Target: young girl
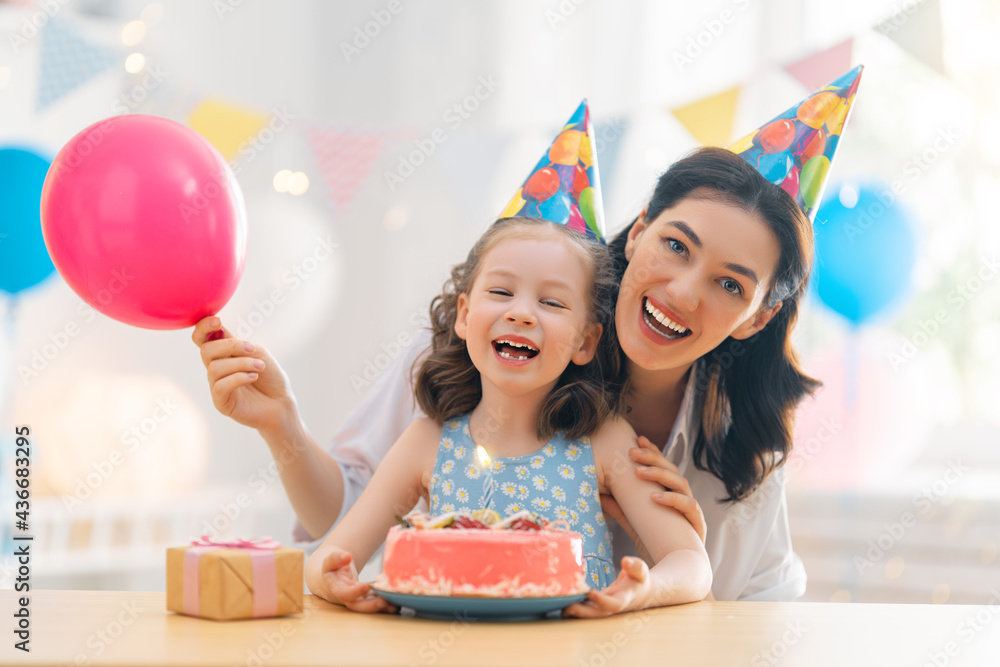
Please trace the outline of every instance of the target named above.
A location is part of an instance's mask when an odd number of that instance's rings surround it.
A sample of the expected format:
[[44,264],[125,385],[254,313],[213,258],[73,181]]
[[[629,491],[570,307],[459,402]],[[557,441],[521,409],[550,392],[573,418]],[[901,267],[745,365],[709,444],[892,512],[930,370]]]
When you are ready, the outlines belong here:
[[[649,495],[661,488],[652,481],[636,481],[628,452],[637,444],[634,430],[621,418],[620,387],[606,380],[595,357],[604,322],[610,322],[614,284],[607,250],[568,228],[543,220],[517,217],[497,221],[456,269],[432,305],[433,349],[418,371],[416,395],[427,416],[410,425],[389,451],[356,504],[308,560],[304,577],[312,593],[357,611],[388,611],[394,608],[358,581],[356,563],[364,564],[383,541],[396,516],[405,514],[422,498],[428,501],[431,514],[483,508],[483,487],[473,455],[478,445],[484,447],[492,460],[495,485],[492,507],[504,515],[527,508],[551,520],[562,519],[583,536],[588,578],[593,588],[586,603],[568,607],[567,615],[593,616],[704,599],[711,587],[712,572],[703,543],[689,522],[678,511],[648,502]],[[620,575],[615,579],[608,528],[601,510],[599,494],[612,494],[656,563],[651,569],[640,558],[623,558]],[[679,565],[692,575],[678,580]]]

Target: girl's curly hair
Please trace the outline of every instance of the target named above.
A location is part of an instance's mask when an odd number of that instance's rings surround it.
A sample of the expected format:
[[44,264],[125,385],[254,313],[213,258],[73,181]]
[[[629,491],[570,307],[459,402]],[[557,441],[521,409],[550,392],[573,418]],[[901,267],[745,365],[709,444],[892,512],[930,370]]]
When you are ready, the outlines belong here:
[[[470,411],[480,402],[482,395],[481,378],[468,353],[466,342],[455,333],[459,294],[468,293],[480,271],[484,255],[502,240],[520,237],[537,238],[545,234],[560,234],[575,247],[590,265],[589,323],[600,324],[606,331],[613,320],[614,300],[617,289],[612,260],[606,247],[565,226],[534,218],[514,217],[497,220],[474,245],[464,262],[453,267],[450,278],[445,281],[441,294],[433,299],[430,309],[432,340],[431,351],[415,369],[415,397],[424,412],[439,423]],[[609,416],[623,413],[625,396],[621,389],[626,371],[618,356],[599,353],[586,365],[569,364],[544,402],[538,416],[537,433],[540,440],[550,439],[557,431],[563,431],[568,439],[577,439],[592,434]]]

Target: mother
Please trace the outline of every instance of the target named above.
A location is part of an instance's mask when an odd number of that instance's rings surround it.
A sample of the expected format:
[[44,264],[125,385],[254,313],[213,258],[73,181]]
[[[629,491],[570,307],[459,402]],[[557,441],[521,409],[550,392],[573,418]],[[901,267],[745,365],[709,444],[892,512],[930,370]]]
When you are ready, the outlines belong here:
[[[810,271],[812,252],[811,222],[798,202],[732,151],[706,148],[678,161],[661,176],[649,203],[636,220],[610,243],[620,281],[615,320],[601,342],[621,365],[631,425],[642,438],[632,457],[641,464],[636,473],[670,489],[653,500],[682,511],[704,538],[714,575],[712,594],[718,600],[791,600],[805,593],[806,574],[790,543],[782,466],[791,451],[794,407],[820,383],[802,374],[789,339]],[[258,429],[279,465],[281,480],[298,517],[293,536],[299,541],[320,540],[360,495],[375,466],[403,430],[418,416],[408,376],[414,361],[429,345],[429,333],[423,332],[386,371],[324,452],[301,421],[286,376],[267,351],[226,335],[226,340],[206,345],[209,334],[220,326],[218,318],[205,318],[191,336],[201,348],[216,408],[239,422]],[[615,531],[615,558],[635,552],[626,524]],[[625,522],[611,499],[601,503],[607,515]],[[840,115],[839,135],[854,91],[853,86]]]

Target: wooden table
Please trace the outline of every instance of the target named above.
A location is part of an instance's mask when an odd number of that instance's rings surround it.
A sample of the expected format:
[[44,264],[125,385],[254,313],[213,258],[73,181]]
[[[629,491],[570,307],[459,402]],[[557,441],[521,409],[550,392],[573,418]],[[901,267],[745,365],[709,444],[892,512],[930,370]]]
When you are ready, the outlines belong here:
[[5,628],[0,664],[31,665],[561,665],[576,667],[604,667],[608,665],[730,665],[887,666],[1000,665],[1000,604],[987,606],[726,602],[704,602],[592,620],[547,619],[528,623],[474,623],[427,620],[410,616],[357,614],[307,595],[303,614],[284,618],[221,622],[186,617],[166,611],[163,592],[41,591],[31,592],[31,653],[14,649],[12,612],[17,608],[17,592],[0,590]]

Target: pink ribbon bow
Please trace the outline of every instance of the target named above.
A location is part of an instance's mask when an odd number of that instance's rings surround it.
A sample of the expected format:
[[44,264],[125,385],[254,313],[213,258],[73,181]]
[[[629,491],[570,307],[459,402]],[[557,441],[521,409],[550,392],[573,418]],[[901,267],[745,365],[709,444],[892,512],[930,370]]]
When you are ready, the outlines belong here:
[[274,551],[282,546],[268,536],[246,539],[223,540],[204,534],[199,540],[193,540],[185,554],[183,585],[184,613],[198,617],[200,604],[199,561],[202,554],[219,549],[231,548],[247,550],[251,558],[252,572],[252,614],[253,618],[275,616],[277,612],[277,584]]

